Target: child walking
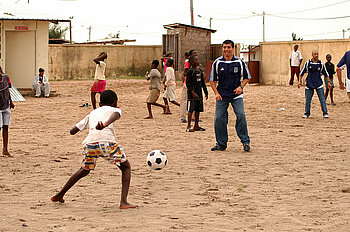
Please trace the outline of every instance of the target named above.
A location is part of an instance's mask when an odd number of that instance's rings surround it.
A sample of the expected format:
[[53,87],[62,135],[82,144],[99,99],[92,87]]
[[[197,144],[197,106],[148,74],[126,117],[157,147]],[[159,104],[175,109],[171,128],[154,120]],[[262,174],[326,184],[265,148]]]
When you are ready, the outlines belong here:
[[10,122],[10,117],[11,113],[10,109],[15,107],[12,101],[9,89],[11,87],[11,83],[10,79],[8,75],[4,74],[1,67],[0,68],[0,120],[0,131],[2,128],[3,144],[3,150],[2,154],[8,157],[12,157],[9,152],[8,149],[8,130]]
[[149,114],[145,119],[153,119],[152,111],[151,109],[151,105],[153,105],[158,106],[163,108],[164,114],[166,111],[166,107],[156,102],[158,99],[160,95],[161,83],[161,75],[157,68],[159,64],[159,60],[153,60],[151,66],[151,70],[149,74],[147,71],[146,76],[147,80],[150,80],[150,84],[149,89],[150,89],[150,93],[147,100],[147,106]]
[[117,165],[122,172],[122,187],[121,194],[120,209],[134,208],[138,207],[127,202],[127,199],[131,176],[131,168],[122,148],[116,142],[113,122],[121,117],[121,111],[117,106],[117,94],[111,90],[104,90],[100,96],[100,108],[94,110],[78,123],[70,130],[70,134],[73,135],[86,128],[89,129],[89,133],[83,142],[83,159],[81,168],[71,176],[60,192],[51,198],[52,202],[57,202],[65,203],[63,198],[66,193],[76,182],[90,173],[90,170],[94,170],[97,158],[101,157],[113,164]]
[[[331,63],[332,56],[329,54],[327,54],[326,57],[327,62],[325,64],[326,69],[329,75],[329,79],[331,86],[331,88],[328,87],[328,84],[326,84],[325,100],[327,100],[328,94],[329,93],[331,100],[331,105],[336,105],[333,98],[333,91],[334,87],[333,76],[336,72],[335,71],[335,67],[333,63]],[[327,80],[325,76],[324,79],[324,83],[327,83]]]
[[[204,91],[206,100],[208,99],[208,92],[206,86],[205,81],[202,70],[198,68],[199,64],[199,60],[197,56],[191,56],[189,60],[191,65],[191,67],[187,73],[186,78],[187,76],[186,83],[188,90],[188,98],[187,105],[188,117],[187,121],[188,123],[186,131],[188,132],[201,131],[205,131],[205,129],[199,126],[199,116],[200,112],[203,112],[203,96],[202,91]],[[195,111],[195,123],[193,128],[191,130],[191,126],[192,114]]]
[[106,66],[105,59],[107,59],[107,53],[105,52],[101,52],[98,57],[97,57],[93,60],[96,64],[95,74],[93,86],[91,88],[91,100],[93,108],[94,109],[96,109],[96,94],[99,93],[99,94],[103,92],[104,91],[106,86],[105,71]]
[[171,114],[171,112],[169,108],[168,100],[168,98],[170,102],[178,106],[180,106],[181,105],[177,102],[176,101],[176,81],[174,69],[172,67],[174,63],[173,59],[168,58],[166,62],[167,69],[166,70],[165,77],[164,90],[163,99],[165,104],[166,110],[165,114]]

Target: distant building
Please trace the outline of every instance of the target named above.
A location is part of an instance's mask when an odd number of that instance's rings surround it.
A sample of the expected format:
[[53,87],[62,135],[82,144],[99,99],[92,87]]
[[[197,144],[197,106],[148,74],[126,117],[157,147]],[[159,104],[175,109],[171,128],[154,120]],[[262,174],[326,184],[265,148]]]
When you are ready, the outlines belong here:
[[215,33],[217,30],[210,29],[194,26],[178,23],[163,25],[164,28],[167,29],[167,34],[163,35],[163,40],[162,45],[163,51],[163,55],[169,54],[175,59],[174,68],[176,72],[177,79],[182,79],[183,75],[183,70],[185,58],[184,56],[185,52],[188,52],[194,48],[197,52],[198,57],[201,63],[201,67],[205,72],[206,68],[206,63],[211,60],[211,33]]
[[[46,69],[46,75],[48,75],[48,55],[49,33],[49,22],[70,22],[70,20],[50,18],[51,17],[39,17],[40,14],[28,13],[27,14],[19,13],[14,9],[7,8],[6,12],[0,12],[0,64],[4,71],[6,73],[10,76],[12,83],[18,88],[31,88],[33,78],[38,72],[39,67]],[[7,12],[10,9],[12,12]]]

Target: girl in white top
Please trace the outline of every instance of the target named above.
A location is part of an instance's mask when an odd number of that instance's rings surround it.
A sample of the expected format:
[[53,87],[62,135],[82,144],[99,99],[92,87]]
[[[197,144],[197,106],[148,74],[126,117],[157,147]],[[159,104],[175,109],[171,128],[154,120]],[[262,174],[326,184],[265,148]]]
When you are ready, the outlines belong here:
[[164,90],[163,98],[165,106],[166,107],[165,114],[171,114],[169,107],[168,100],[168,98],[170,102],[178,106],[180,106],[181,105],[177,102],[176,101],[176,81],[175,72],[173,68],[172,68],[174,61],[171,59],[167,59],[166,64],[167,67],[165,75],[166,79],[166,80],[164,84]]

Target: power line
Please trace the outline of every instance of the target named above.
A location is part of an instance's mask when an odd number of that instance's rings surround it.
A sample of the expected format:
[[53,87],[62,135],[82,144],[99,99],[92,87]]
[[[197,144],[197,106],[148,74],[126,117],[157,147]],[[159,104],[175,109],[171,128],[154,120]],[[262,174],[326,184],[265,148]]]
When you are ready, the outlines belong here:
[[298,20],[333,20],[346,18],[350,18],[349,14],[348,16],[331,17],[323,18],[304,18],[292,17],[282,16],[271,14],[266,14],[266,15],[274,17],[289,19]]
[[275,13],[275,15],[287,14],[298,13],[302,12],[315,10],[324,8],[337,5],[347,2],[349,2],[350,0],[346,0],[341,2],[330,4],[323,6],[313,8],[307,9],[296,11],[287,12],[279,13]]

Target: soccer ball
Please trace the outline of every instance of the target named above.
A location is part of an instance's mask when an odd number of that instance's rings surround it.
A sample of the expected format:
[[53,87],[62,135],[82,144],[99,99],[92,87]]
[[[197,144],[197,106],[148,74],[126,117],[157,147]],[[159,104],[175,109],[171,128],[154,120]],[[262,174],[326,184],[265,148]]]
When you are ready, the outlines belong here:
[[147,156],[147,163],[150,168],[157,170],[159,170],[165,167],[167,163],[167,157],[162,151],[158,150],[152,150]]

